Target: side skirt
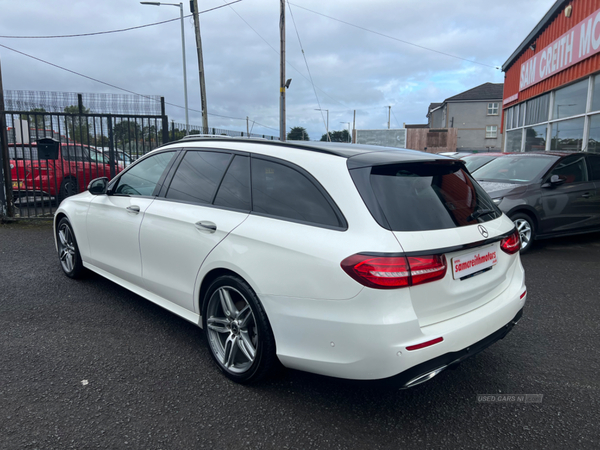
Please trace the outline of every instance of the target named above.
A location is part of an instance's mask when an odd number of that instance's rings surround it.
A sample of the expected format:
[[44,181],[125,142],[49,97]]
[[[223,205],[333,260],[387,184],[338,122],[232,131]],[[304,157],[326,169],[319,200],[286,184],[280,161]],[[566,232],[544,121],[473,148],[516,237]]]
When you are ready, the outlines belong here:
[[89,263],[84,261],[83,265],[88,269],[127,289],[132,292],[160,306],[178,316],[201,327],[201,316],[182,307],[153,293],[139,287]]

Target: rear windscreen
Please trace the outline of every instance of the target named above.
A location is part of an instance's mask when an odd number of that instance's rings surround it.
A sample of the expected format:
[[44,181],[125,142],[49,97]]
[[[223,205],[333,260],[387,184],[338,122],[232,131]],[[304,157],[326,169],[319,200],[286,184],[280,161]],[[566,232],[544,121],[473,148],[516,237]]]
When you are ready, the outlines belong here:
[[[485,192],[464,169],[461,163],[437,161],[386,165],[371,167],[369,178],[373,196],[363,195],[365,202],[376,201],[389,228],[394,231],[417,231],[443,229],[471,225],[495,219],[501,216],[501,212]],[[374,205],[367,205],[371,211]]]

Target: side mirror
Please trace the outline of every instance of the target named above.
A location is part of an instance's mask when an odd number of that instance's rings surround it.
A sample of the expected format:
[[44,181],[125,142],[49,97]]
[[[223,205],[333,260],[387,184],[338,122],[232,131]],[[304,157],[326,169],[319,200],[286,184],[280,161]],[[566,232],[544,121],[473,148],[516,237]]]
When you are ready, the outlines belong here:
[[96,195],[101,195],[106,194],[108,185],[108,177],[101,177],[95,179],[90,182],[88,186],[88,190],[91,194]]
[[566,177],[561,175],[557,175],[555,174],[550,177],[550,178],[549,182],[544,183],[541,187],[548,188],[558,186],[562,184],[566,181]]

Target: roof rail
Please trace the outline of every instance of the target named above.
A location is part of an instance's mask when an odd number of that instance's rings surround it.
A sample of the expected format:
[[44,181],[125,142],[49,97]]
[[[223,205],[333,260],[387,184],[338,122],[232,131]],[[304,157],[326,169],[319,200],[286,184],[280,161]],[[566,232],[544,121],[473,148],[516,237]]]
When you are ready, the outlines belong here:
[[[241,136],[235,137],[223,135],[208,135],[195,134],[186,136],[177,141],[170,142],[167,144],[172,144],[176,142],[191,141],[229,140],[239,142],[256,142],[260,141],[261,144],[273,146],[279,146],[300,149],[313,152],[348,157],[348,151],[343,149],[332,147],[323,142],[309,141],[301,141],[283,142],[279,140],[273,140],[257,137],[245,137]],[[358,152],[352,150],[350,153],[354,154]],[[358,153],[362,153],[360,150]]]
[[232,138],[231,136],[225,135],[205,134],[190,134],[185,136],[184,136],[180,139],[183,140],[192,139],[203,138]]

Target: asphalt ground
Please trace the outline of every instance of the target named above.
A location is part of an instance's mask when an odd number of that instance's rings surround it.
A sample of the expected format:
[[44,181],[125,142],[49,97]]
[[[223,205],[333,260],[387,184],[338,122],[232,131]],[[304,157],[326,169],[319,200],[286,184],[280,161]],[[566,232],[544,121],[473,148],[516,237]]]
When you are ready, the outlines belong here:
[[[249,387],[237,385],[224,378],[211,360],[202,330],[93,273],[81,282],[63,276],[55,253],[50,222],[23,222],[0,226],[0,449],[87,449],[92,448],[189,449],[193,448],[230,449],[312,449],[495,448],[501,449],[600,448],[600,248],[600,233],[538,242],[523,258],[529,295],[523,318],[504,340],[423,385],[405,391],[370,383],[350,382],[289,370],[264,383]],[[478,402],[478,395],[542,394],[542,403],[506,402]]]

